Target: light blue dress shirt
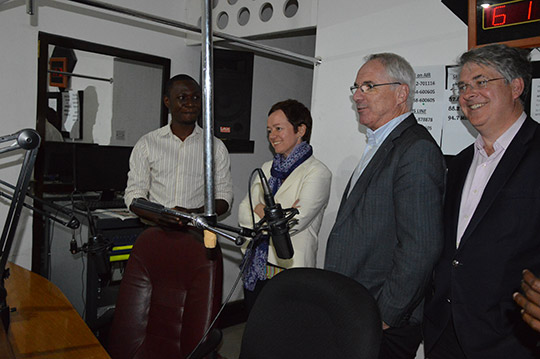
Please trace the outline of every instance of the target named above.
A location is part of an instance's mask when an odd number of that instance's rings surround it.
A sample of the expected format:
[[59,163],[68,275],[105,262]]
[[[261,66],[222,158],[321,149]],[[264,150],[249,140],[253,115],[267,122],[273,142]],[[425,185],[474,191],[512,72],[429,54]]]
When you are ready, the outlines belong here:
[[399,116],[393,119],[374,131],[368,128],[367,131],[367,143],[362,156],[352,175],[348,195],[349,196],[359,178],[381,145],[391,132],[404,120],[413,112],[410,111]]

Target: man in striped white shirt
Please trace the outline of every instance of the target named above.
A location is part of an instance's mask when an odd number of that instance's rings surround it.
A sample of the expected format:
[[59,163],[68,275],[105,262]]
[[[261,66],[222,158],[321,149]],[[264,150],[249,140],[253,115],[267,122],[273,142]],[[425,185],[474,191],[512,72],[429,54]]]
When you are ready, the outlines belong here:
[[[149,133],[140,138],[133,150],[130,159],[130,168],[125,196],[125,203],[129,207],[134,199],[143,198],[161,205],[190,213],[202,213],[204,206],[204,174],[203,151],[204,146],[202,129],[196,123],[201,113],[201,88],[197,82],[188,75],[181,74],[175,76],[168,81],[164,101],[172,116],[170,124]],[[230,160],[228,152],[222,141],[216,138],[214,142],[215,186],[215,207],[217,216],[227,212],[232,200],[232,182],[230,172]],[[172,221],[131,208],[138,215],[163,225]]]

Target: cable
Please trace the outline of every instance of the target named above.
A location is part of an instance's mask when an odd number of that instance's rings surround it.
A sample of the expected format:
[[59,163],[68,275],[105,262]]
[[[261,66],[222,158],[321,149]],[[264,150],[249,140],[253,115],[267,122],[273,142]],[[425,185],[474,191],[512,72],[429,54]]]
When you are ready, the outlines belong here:
[[[185,359],[190,359],[192,356],[205,340],[213,327],[220,316],[225,307],[229,302],[236,289],[238,284],[244,273],[246,269],[248,264],[252,261],[255,253],[254,248],[254,243],[258,242],[259,238],[263,235],[260,233],[251,240],[246,249],[246,252],[250,254],[249,258],[244,258],[244,261],[237,277],[233,285],[220,309],[211,323],[196,346],[192,351]],[[251,191],[251,185],[254,174],[257,173],[257,169],[254,169],[250,175],[248,182],[248,196],[251,210],[252,224],[253,230],[255,227],[255,217],[254,219]]]
[[[85,265],[84,256],[81,252],[81,262],[82,266],[81,275],[80,280],[81,278],[81,296],[83,307],[83,311],[82,316],[86,321],[86,288],[85,284],[86,284],[84,276],[85,274]],[[71,207],[74,208],[75,201],[74,196],[77,193],[76,189],[70,193],[70,197]],[[83,246],[82,233],[82,225],[79,229],[78,237],[80,238],[81,247]],[[73,238],[76,241],[76,237],[75,231],[72,232]],[[76,243],[76,248],[79,245]]]
[[51,252],[52,244],[54,237],[54,229],[55,223],[51,223],[50,229],[48,237],[47,250],[47,260],[48,264],[47,277],[50,281],[51,280],[52,272],[52,254]]
[[[54,234],[56,222],[54,221],[49,221],[50,225],[49,241],[48,240],[47,247],[47,257],[48,265],[47,274],[49,279],[51,279],[52,275],[52,246],[54,238]],[[66,208],[69,206],[68,204],[58,207],[54,213],[54,217],[58,216],[58,214],[62,211],[60,210]]]
[[252,248],[259,236],[257,236],[251,240],[248,246],[247,250],[249,250],[250,258],[244,262],[240,271],[230,291],[220,309],[211,323],[196,346],[192,351],[185,359],[190,359],[192,356],[201,345],[207,337],[210,331],[213,327],[220,316],[226,305],[229,303],[230,299],[234,293],[239,282],[243,275],[248,263],[253,259],[254,253]]
[[257,173],[257,169],[254,169],[251,173],[248,182],[248,195],[251,212],[252,224],[252,228],[255,229],[255,221],[253,204],[252,199],[251,187],[254,174]]
[[[86,321],[86,283],[85,279],[86,267],[84,256],[81,252],[80,258],[81,257],[82,268],[81,273],[81,295],[83,306],[83,317]],[[78,236],[80,240],[81,244],[81,246],[83,245],[82,234],[82,225],[79,230],[79,232]],[[77,237],[75,233],[74,231],[74,236]]]
[[[54,237],[55,223],[51,223],[50,230],[48,235],[47,252],[47,262],[48,264],[47,277],[50,281],[51,280],[52,272],[52,255],[51,250]],[[55,214],[56,215],[58,214],[58,210]]]
[[85,206],[86,210],[86,216],[88,221],[88,225],[91,238],[92,237],[96,237],[96,230],[94,220],[92,214],[91,216],[91,211],[88,205],[88,203],[85,197],[84,193],[83,193],[76,190],[72,191],[70,196],[71,200],[71,204],[72,208],[75,208],[75,204],[74,195],[77,193],[79,193]]

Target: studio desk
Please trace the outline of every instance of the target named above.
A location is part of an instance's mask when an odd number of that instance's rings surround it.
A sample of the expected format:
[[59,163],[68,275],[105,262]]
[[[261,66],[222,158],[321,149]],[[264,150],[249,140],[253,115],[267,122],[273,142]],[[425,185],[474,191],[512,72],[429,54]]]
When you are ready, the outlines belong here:
[[53,358],[57,359],[70,358],[110,358],[105,350],[83,320],[64,295],[55,285],[41,276],[9,262],[10,277],[4,282],[8,293],[7,302],[12,311],[10,315],[10,325],[6,335],[4,328],[0,324],[0,358]]

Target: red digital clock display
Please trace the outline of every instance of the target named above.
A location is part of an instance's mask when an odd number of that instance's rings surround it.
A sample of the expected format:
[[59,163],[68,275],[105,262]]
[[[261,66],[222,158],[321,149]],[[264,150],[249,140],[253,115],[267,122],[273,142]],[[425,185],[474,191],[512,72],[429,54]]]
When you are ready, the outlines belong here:
[[515,1],[512,1],[490,5],[482,9],[482,29],[487,30],[497,28],[517,25],[540,21],[540,0],[519,0]]

